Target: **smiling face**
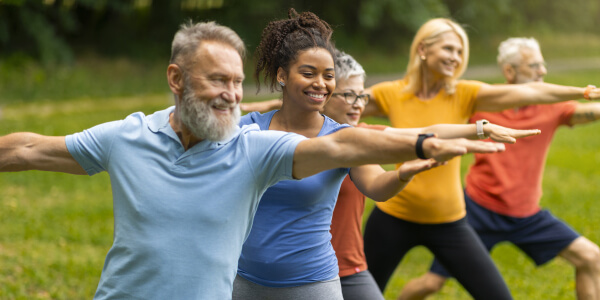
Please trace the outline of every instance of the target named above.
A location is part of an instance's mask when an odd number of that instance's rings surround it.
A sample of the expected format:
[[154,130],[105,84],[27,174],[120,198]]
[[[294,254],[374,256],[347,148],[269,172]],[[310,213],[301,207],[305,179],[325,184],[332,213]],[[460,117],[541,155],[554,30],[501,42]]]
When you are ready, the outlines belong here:
[[437,77],[452,77],[463,61],[463,44],[461,38],[454,32],[450,31],[440,35],[439,40],[428,46],[422,46],[419,54],[426,59],[425,64],[428,71]]
[[289,72],[285,72],[281,67],[278,71],[277,78],[279,82],[285,83],[283,98],[284,103],[288,103],[311,110],[321,110],[331,95],[336,86],[334,66],[334,62],[330,52],[322,48],[312,48],[299,52],[295,62],[289,66]]
[[356,75],[357,76],[352,76],[344,80],[338,80],[336,88],[333,92],[337,95],[332,96],[323,109],[323,113],[337,122],[341,124],[349,124],[353,126],[357,126],[361,115],[364,110],[365,106],[360,100],[355,102],[354,104],[349,104],[344,100],[344,96],[337,94],[352,93],[356,95],[361,95],[364,91],[364,81],[362,76]]
[[196,58],[191,64],[190,70],[184,76],[184,84],[179,103],[177,104],[178,114],[181,121],[197,138],[216,141],[225,139],[231,135],[239,122],[240,114],[239,103],[242,98],[242,82],[244,77],[241,57],[235,49],[220,43],[210,42],[204,42],[198,49]]

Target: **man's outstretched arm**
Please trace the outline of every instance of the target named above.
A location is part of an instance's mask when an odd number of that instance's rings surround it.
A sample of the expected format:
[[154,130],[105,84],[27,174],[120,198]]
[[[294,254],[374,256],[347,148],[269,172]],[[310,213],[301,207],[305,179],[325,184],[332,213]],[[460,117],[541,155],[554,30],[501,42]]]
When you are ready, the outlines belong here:
[[52,171],[83,175],[87,174],[85,171],[70,154],[67,149],[64,136],[45,136],[33,133],[21,132],[23,133],[14,133],[0,137],[0,172],[11,172],[33,170]]
[[[347,128],[330,135],[305,140],[299,143],[294,153],[293,178],[302,178],[313,175],[325,170],[342,167],[353,167],[368,164],[387,164],[403,162],[417,158],[416,151],[417,135],[401,135],[360,128]],[[470,153],[491,153],[504,151],[504,144],[493,143],[463,139],[450,139],[444,140],[436,138],[428,138],[423,141],[422,148],[426,158],[432,158],[440,162],[446,161],[454,157]]]

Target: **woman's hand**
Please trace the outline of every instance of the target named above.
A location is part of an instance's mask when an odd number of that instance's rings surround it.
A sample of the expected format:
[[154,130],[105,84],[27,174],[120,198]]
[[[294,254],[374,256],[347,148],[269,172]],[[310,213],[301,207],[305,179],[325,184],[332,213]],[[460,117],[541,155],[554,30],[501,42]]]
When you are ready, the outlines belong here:
[[516,142],[516,139],[534,135],[538,135],[542,132],[538,129],[523,130],[513,129],[490,123],[487,124],[483,125],[483,129],[485,136],[491,139],[496,142],[504,143],[508,143],[512,144]]

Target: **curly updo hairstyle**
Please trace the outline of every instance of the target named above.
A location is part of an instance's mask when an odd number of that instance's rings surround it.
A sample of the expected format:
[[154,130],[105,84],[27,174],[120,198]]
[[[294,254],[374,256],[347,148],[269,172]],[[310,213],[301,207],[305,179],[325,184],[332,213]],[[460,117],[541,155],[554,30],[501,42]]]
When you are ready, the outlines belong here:
[[258,90],[260,90],[260,73],[264,70],[264,84],[270,87],[271,92],[278,88],[277,81],[277,71],[279,67],[283,68],[288,73],[289,67],[297,58],[300,51],[312,48],[322,48],[328,50],[335,62],[334,47],[331,38],[333,32],[329,24],[321,19],[312,12],[305,12],[298,14],[292,7],[288,13],[288,19],[273,21],[266,26],[262,33],[261,40],[257,48],[256,53],[257,63],[254,75],[256,79]]

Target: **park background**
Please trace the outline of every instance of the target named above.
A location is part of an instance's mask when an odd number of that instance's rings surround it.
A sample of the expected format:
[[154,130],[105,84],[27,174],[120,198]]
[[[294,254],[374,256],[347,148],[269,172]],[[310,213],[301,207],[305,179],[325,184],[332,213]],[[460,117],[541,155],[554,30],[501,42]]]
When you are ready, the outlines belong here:
[[[237,31],[247,44],[249,52],[245,62],[246,79],[244,101],[255,101],[279,96],[263,91],[256,95],[253,77],[253,52],[268,21],[287,17],[288,8],[314,12],[332,25],[337,47],[355,56],[368,73],[367,84],[401,77],[405,67],[411,39],[420,25],[431,17],[449,17],[464,25],[471,41],[471,60],[465,78],[497,83],[503,80],[495,64],[496,49],[499,42],[510,36],[534,36],[539,40],[548,65],[547,82],[579,86],[600,83],[600,2],[596,0],[372,0],[318,1],[181,0],[169,1],[134,0],[0,0],[0,135],[18,131],[31,131],[48,135],[67,135],[100,123],[123,118],[132,112],[142,111],[148,114],[173,104],[165,77],[173,34],[184,20],[214,20]],[[112,243],[113,223],[109,175],[101,174],[91,177],[32,171],[0,174],[0,299],[91,299],[96,288],[106,253]],[[545,171],[542,204],[594,242],[600,242],[600,210],[595,202],[599,197],[600,140],[597,136],[600,124],[588,124],[574,129],[560,128],[551,149]],[[574,299],[573,268],[557,259],[539,268],[512,245],[500,244],[492,254],[516,299]],[[396,272],[386,292],[386,299],[393,299],[407,280],[426,272],[432,256],[423,247],[410,252]],[[453,280],[434,299],[469,299],[468,294]],[[462,162],[464,175],[473,157],[466,156]],[[372,118],[367,122],[387,124],[387,120]],[[369,201],[367,211],[374,205]]]

